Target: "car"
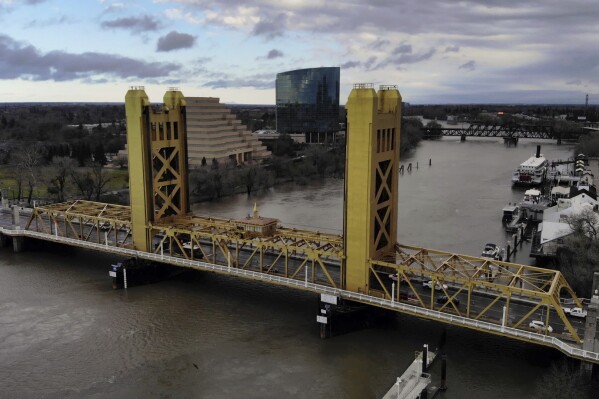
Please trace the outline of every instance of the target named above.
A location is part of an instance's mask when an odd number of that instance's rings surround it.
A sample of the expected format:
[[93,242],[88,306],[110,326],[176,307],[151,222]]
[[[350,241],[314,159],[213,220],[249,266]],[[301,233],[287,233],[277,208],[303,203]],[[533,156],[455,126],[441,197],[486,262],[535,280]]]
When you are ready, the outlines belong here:
[[189,250],[193,249],[194,251],[200,249],[200,246],[195,244],[191,245],[193,244],[189,241],[187,241],[182,244],[182,246],[183,248]]
[[[444,304],[448,302],[449,301],[449,297],[445,295],[441,295],[436,298],[436,302],[439,304]],[[455,297],[452,300],[452,301],[455,306],[459,306],[460,302],[459,298]]]
[[587,311],[579,307],[569,308],[565,307],[567,308],[563,308],[564,312],[569,315],[580,318],[586,318],[587,314]]
[[401,300],[405,300],[411,302],[418,302],[418,297],[417,299],[416,295],[411,292],[402,292],[404,291],[400,292],[399,297]]
[[534,320],[529,323],[529,328],[533,329],[539,332],[545,332],[552,333],[553,331],[552,327],[548,325],[546,326],[545,327],[545,323],[539,320]]
[[[434,289],[437,291],[441,290],[442,289],[447,290],[448,286],[445,284],[441,284],[437,281],[436,280]],[[433,284],[432,280],[428,281],[425,281],[421,284],[423,284],[423,287],[433,288]]]

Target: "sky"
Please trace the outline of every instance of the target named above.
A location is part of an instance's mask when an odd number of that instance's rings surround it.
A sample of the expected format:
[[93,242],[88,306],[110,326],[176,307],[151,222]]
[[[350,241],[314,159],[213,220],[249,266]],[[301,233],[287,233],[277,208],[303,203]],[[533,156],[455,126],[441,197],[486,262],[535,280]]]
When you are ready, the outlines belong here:
[[144,86],[152,102],[159,102],[168,87],[178,87],[185,95],[219,97],[224,103],[275,104],[275,74],[289,70],[326,66],[341,66],[341,104],[345,102],[354,83],[372,83],[376,85],[397,85],[405,101],[416,104],[439,103],[554,103],[583,104],[588,93],[590,103],[599,104],[599,2],[593,0],[263,0],[0,0],[0,102],[122,102],[129,86]]

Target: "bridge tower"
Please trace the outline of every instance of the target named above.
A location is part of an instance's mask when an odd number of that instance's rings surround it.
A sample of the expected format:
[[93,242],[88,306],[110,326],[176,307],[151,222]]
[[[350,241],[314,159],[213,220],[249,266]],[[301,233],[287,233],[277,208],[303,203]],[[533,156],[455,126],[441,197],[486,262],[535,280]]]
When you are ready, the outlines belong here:
[[153,110],[143,87],[132,87],[126,94],[125,100],[127,127],[127,143],[129,162],[129,180],[132,236],[135,249],[149,252],[153,251],[149,227],[153,222],[170,215],[179,215],[187,213],[189,208],[188,185],[185,100],[183,94],[176,89],[170,89],[164,94],[162,111],[157,113]]
[[346,167],[344,215],[345,289],[357,292],[369,292],[369,260],[394,260],[397,231],[397,200],[401,111],[401,96],[396,86],[381,86],[377,94],[371,84],[355,84],[347,103]]

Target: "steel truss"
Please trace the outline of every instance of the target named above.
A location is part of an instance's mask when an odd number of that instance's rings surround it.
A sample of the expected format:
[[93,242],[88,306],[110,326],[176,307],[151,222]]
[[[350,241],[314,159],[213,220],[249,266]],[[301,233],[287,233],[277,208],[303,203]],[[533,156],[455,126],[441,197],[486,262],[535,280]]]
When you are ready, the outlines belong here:
[[558,139],[551,126],[535,125],[494,125],[477,123],[473,123],[467,128],[423,128],[425,135],[435,136],[439,135],[450,136],[466,136],[489,137],[522,138],[551,139]]
[[60,203],[33,208],[34,209],[25,229],[59,236],[123,247],[130,246],[131,242],[131,216],[130,207],[82,200]]
[[[578,307],[582,304],[559,271],[463,255],[411,246],[396,244],[396,253],[387,260],[379,261],[370,260],[370,294],[388,299],[396,298],[400,301],[408,301],[429,309],[444,311],[477,320],[491,322],[514,328],[528,328],[528,322],[541,311],[546,334],[551,319],[555,329],[557,323],[563,326],[563,331],[553,331],[558,335],[581,344],[581,338],[566,316],[560,303],[563,294],[572,300]],[[458,306],[454,300],[461,294],[467,297],[466,306]],[[438,292],[434,289],[423,290],[422,282],[432,281],[432,286],[438,285]],[[396,274],[395,292],[391,292],[388,276]],[[446,295],[446,300],[438,301],[440,295]]]
[[[395,253],[383,260],[370,260],[369,265],[369,289],[366,294],[379,298],[390,299],[481,321],[493,323],[520,329],[528,329],[528,321],[542,312],[544,325],[563,326],[563,331],[556,331],[551,335],[581,343],[581,337],[568,320],[560,304],[563,295],[578,306],[583,306],[559,271],[504,262],[411,246],[395,244]],[[229,268],[269,274],[341,289],[345,288],[345,266],[342,237],[337,235],[280,227],[270,236],[253,236],[239,228],[234,220],[192,216],[169,216],[148,227],[155,254],[173,256],[228,266]],[[119,247],[132,248],[129,207],[78,200],[35,208],[25,229],[38,232]],[[422,282],[429,282],[434,286],[439,282],[440,290],[423,289]],[[393,291],[389,275],[398,275]],[[462,304],[455,304],[458,296],[462,297]],[[441,295],[447,296],[443,302],[437,301]]]
[[342,288],[343,264],[342,236],[336,235],[279,227],[273,235],[265,236],[252,236],[238,228],[234,221],[230,220],[205,217],[192,216],[164,218],[149,228],[154,244],[154,253],[175,256],[179,255],[187,259],[200,259],[206,262],[229,265],[229,267],[255,271],[330,286],[336,288]]

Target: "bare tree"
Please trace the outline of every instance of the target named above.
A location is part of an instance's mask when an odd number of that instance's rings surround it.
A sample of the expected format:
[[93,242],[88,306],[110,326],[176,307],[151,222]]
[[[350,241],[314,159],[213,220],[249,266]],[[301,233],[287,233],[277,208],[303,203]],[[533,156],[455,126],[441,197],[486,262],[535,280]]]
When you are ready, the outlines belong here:
[[128,159],[127,155],[123,154],[118,154],[115,160],[116,163],[121,169],[125,167],[128,163]]
[[580,212],[573,215],[567,217],[566,220],[569,226],[576,235],[581,235],[589,238],[595,240],[598,238],[599,216],[591,207],[587,207]]
[[82,172],[72,171],[71,176],[75,185],[81,194],[83,198],[87,200],[91,200],[94,192],[94,181],[90,172],[88,171]]
[[112,180],[112,177],[107,174],[104,169],[100,163],[95,163],[92,169],[92,177],[96,201],[100,200],[101,195],[105,193],[107,184]]
[[53,157],[52,164],[53,173],[49,180],[48,191],[51,194],[55,195],[57,202],[63,202],[65,199],[65,192],[69,182],[68,178],[75,165],[74,161],[68,157]]
[[[22,170],[29,189],[28,196],[28,202],[31,203],[33,192],[38,182],[38,168],[44,159],[44,148],[36,144],[32,145],[22,144],[24,145],[19,146],[15,154],[17,163],[17,168]],[[19,197],[20,199],[20,192]]]

